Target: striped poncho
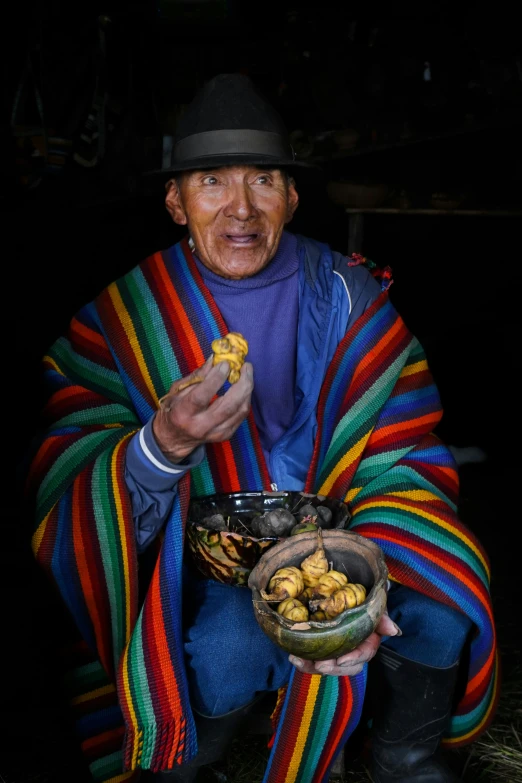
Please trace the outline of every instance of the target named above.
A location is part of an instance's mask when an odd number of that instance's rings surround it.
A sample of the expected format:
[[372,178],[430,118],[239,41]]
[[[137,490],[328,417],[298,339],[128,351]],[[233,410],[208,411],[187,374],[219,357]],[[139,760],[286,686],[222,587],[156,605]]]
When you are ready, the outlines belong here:
[[[228,331],[185,242],[155,255],[108,288],[73,319],[68,336],[56,341],[44,363],[51,394],[45,411],[50,427],[33,465],[29,482],[38,510],[33,542],[35,555],[57,585],[84,641],[76,647],[76,667],[69,680],[80,736],[94,780],[114,782],[135,779],[137,769],[167,769],[190,760],[198,750],[184,667],[181,616],[181,575],[185,524],[190,497],[243,490],[270,490],[270,481],[252,412],[228,442],[208,445],[204,462],[181,480],[145,599],[138,601],[138,566],[131,508],[124,478],[125,454],[130,437],[152,416],[173,382],[201,366],[211,351],[210,342]],[[352,528],[379,543],[385,554],[391,578],[466,613],[474,621],[467,689],[454,714],[446,741],[454,746],[473,739],[491,720],[498,688],[495,633],[489,594],[489,565],[480,544],[456,517],[458,482],[451,454],[431,432],[441,415],[439,399],[422,350],[383,292],[340,343],[323,383],[318,410],[318,429],[306,489],[346,500],[352,511]],[[337,753],[359,720],[367,672],[351,678],[294,673],[277,707],[272,751],[265,776],[266,783],[319,783],[325,780]]]

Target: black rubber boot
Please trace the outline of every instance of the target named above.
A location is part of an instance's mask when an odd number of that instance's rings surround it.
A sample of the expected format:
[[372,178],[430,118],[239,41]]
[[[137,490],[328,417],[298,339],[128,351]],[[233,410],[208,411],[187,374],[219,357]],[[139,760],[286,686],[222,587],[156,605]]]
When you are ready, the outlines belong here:
[[222,716],[212,718],[203,716],[194,711],[198,742],[198,754],[193,760],[173,770],[154,773],[147,771],[142,772],[140,783],[194,783],[200,769],[217,761],[223,756],[234,738],[245,731],[251,717],[251,713],[262,697],[262,695],[247,705]]
[[442,736],[448,725],[458,671],[458,663],[448,668],[437,668],[414,662],[382,646],[370,668],[373,699],[372,751],[372,775],[375,783],[459,783],[460,779],[452,772],[436,753]]

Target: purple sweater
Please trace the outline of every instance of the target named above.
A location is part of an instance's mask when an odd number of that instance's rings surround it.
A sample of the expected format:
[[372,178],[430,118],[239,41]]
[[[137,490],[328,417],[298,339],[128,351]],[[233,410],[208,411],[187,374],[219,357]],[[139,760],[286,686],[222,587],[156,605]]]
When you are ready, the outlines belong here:
[[294,381],[295,377],[299,294],[298,285],[298,269],[297,240],[295,236],[284,232],[274,259],[259,273],[246,279],[230,280],[220,277],[208,269],[195,257],[198,268],[223,317],[229,331],[240,332],[247,340],[249,347],[247,359],[254,366],[254,387],[252,406],[262,445],[267,460],[273,444],[283,435],[292,421],[294,410]]

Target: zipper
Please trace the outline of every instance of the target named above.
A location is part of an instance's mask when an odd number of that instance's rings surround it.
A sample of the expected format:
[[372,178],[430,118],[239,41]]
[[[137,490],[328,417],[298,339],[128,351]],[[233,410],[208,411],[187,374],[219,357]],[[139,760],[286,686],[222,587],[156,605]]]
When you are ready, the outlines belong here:
[[[291,437],[311,413],[313,409],[314,405],[307,405],[306,407],[302,406],[299,412],[300,415],[296,418],[291,426],[272,451],[269,459],[272,477],[276,478],[279,474],[278,465],[279,455],[287,444]],[[271,484],[273,491],[277,491],[277,485],[275,482]]]
[[[294,434],[312,413],[317,403],[326,370],[324,358],[324,353],[321,359],[322,369],[322,376],[320,379],[320,384],[313,395],[308,395],[307,398],[302,400],[295,417],[289,428],[275,446],[272,451],[269,458],[269,468],[271,476],[275,480],[271,487],[277,487],[277,481],[280,477],[278,468],[279,456]],[[330,314],[329,322],[323,346],[327,345],[337,311],[337,307],[333,307]],[[317,373],[318,378],[321,373]]]
[[[301,402],[293,420],[289,428],[273,449],[269,457],[269,469],[273,482],[271,486],[275,492],[281,478],[278,468],[279,456],[294,434],[312,413],[317,403],[326,370],[326,350],[337,313],[337,306],[330,300],[329,305],[328,322],[324,326],[325,332],[318,355],[315,361],[316,366],[319,371],[316,376],[316,381],[320,375],[319,387],[314,389],[314,395],[308,394]],[[303,295],[306,290],[305,271],[303,264],[300,271],[301,276],[299,291],[299,314],[301,315],[303,304]],[[312,296],[319,296],[316,290],[312,289]]]

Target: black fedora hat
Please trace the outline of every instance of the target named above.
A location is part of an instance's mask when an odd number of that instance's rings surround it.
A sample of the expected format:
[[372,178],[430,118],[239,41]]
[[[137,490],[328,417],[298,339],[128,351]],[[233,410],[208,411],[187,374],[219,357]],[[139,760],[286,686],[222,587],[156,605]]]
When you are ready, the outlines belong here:
[[257,90],[249,78],[240,74],[219,74],[205,84],[196,95],[179,121],[175,132],[171,160],[163,168],[149,173],[169,175],[191,170],[201,170],[234,165],[255,165],[285,168],[296,174],[297,170],[320,171],[316,165],[297,160],[291,145],[288,133],[280,116]]

